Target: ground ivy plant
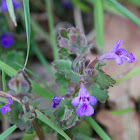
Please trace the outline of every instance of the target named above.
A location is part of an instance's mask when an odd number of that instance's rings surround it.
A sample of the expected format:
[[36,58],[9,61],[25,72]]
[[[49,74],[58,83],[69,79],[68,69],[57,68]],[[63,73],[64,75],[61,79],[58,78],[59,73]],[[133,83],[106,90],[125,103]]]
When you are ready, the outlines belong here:
[[[97,112],[93,110],[97,102],[105,103],[108,98],[108,93],[107,89],[115,84],[115,80],[102,70],[102,67],[107,64],[102,61],[106,60],[104,59],[111,60],[115,59],[115,61],[118,65],[122,65],[124,60],[131,64],[136,60],[132,53],[128,53],[125,49],[119,47],[122,45],[120,40],[116,42],[112,49],[107,53],[100,56],[97,56],[95,60],[91,61],[88,57],[91,48],[95,46],[95,44],[88,44],[85,36],[83,32],[78,28],[73,27],[66,29],[62,28],[59,32],[58,42],[59,52],[60,59],[54,61],[53,65],[55,69],[56,82],[60,88],[65,89],[66,93],[60,96],[54,96],[52,99],[52,108],[45,110],[38,108],[40,100],[39,99],[35,100],[32,94],[32,86],[27,75],[23,70],[19,70],[13,77],[9,82],[8,86],[9,88],[8,94],[4,94],[4,96],[7,100],[6,99],[6,104],[1,107],[1,112],[3,116],[8,111],[9,119],[10,123],[14,124],[22,130],[24,130],[29,134],[33,133],[33,128],[41,139],[42,139],[40,128],[43,128],[44,131],[49,132],[53,131],[49,126],[45,125],[42,121],[37,119],[36,109],[38,109],[49,118],[53,121],[57,123],[58,126],[64,130],[68,129],[75,125],[77,121],[79,121],[85,116],[90,116]],[[89,82],[89,79],[92,79],[92,82]],[[87,85],[91,85],[89,89]]]

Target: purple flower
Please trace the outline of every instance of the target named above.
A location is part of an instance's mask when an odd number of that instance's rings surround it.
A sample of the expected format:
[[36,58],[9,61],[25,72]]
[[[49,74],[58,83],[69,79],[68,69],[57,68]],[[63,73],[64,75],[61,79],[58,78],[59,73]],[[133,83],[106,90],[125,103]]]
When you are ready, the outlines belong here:
[[112,50],[98,58],[98,60],[111,59],[115,59],[116,63],[119,65],[123,64],[123,59],[128,62],[131,63],[133,63],[135,60],[135,58],[132,53],[130,53],[128,54],[126,50],[122,48],[119,47],[123,44],[125,43],[122,43],[121,45],[121,40],[118,40],[114,46]]
[[10,96],[8,100],[5,101],[9,101],[5,104],[6,105],[1,107],[1,112],[3,116],[8,110],[8,112],[12,110],[10,109],[9,105],[12,104],[12,98]]
[[79,103],[79,105],[76,111],[79,117],[80,115],[81,117],[85,115],[88,116],[92,116],[90,115],[94,114],[94,108],[90,105],[95,105],[97,102],[96,98],[92,96],[90,96],[90,95],[83,83],[81,82],[79,93],[79,95],[77,97],[73,98],[71,103],[72,103],[73,106],[77,106]]
[[62,96],[58,97],[54,96],[52,99],[52,108],[56,108],[58,106],[61,101],[63,97]]
[[3,47],[7,49],[11,47],[11,46],[14,42],[14,39],[12,33],[5,33],[1,35],[0,42]]
[[[2,9],[0,10],[4,12],[8,11],[6,0],[2,0],[0,8]],[[20,7],[21,7],[21,3],[15,0],[12,0],[14,8],[15,9],[16,9]]]
[[67,10],[68,9],[72,9],[73,6],[70,0],[61,0],[61,3],[60,4],[62,8]]

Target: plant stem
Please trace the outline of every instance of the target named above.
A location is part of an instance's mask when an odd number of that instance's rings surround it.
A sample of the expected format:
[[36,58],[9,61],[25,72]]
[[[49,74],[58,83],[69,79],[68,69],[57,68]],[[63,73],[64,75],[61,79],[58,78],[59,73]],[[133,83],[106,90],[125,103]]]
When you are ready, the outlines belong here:
[[33,120],[32,123],[32,125],[39,139],[40,140],[45,140],[43,133],[40,127],[36,124],[35,120]]

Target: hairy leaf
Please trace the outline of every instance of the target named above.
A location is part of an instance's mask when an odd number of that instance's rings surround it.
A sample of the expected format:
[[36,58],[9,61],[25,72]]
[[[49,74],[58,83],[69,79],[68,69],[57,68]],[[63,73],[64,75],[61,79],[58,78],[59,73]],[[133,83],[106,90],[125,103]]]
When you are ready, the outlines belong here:
[[101,62],[99,62],[95,65],[95,69],[99,72],[98,73],[96,76],[95,75],[93,79],[95,83],[97,83],[100,87],[102,89],[107,89],[110,87],[108,86],[113,86],[113,83],[114,85],[116,81],[113,79],[102,70],[99,68],[104,65],[105,65],[105,63],[100,61]]
[[66,60],[62,59],[63,60],[57,60],[54,62],[55,66],[55,67],[59,72],[64,73],[67,79],[70,79],[74,82],[79,82],[80,78],[80,75],[72,71],[71,66],[72,62],[70,60]]
[[108,98],[109,97],[107,93],[109,92],[106,90],[102,90],[96,86],[95,85],[91,85],[90,88],[90,94],[96,98],[96,99],[102,103],[105,103]]

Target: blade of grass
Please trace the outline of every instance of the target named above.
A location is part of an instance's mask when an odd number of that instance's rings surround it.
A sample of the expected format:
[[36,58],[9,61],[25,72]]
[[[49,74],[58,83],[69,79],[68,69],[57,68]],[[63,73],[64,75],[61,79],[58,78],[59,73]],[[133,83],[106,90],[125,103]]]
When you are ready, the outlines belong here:
[[133,111],[133,108],[129,107],[127,108],[119,110],[111,111],[109,112],[114,115],[119,115],[129,113]]
[[4,71],[2,69],[2,82],[3,88],[3,92],[6,92],[7,90],[6,84],[5,75]]
[[85,117],[86,120],[96,132],[102,139],[103,140],[111,140],[111,139],[103,130],[95,121],[93,118],[88,116],[89,117]]
[[139,73],[140,73],[140,67],[136,67],[138,68],[135,68],[126,75],[118,80],[116,81],[115,85],[118,85],[123,82],[131,78],[135,75]]
[[[52,99],[54,95],[53,94],[49,92],[45,89],[36,83],[34,81],[30,80],[32,85],[32,89],[33,87],[32,91],[37,94],[45,98],[46,99],[51,100]],[[4,71],[7,75],[11,77],[17,73],[17,71],[3,62],[0,60],[0,69]]]
[[112,7],[118,10],[118,12],[122,13],[123,15],[132,21],[137,25],[140,26],[140,19],[130,11],[118,2],[115,0],[105,0],[103,1],[111,6],[109,7]]
[[16,125],[14,125],[12,126],[5,131],[0,135],[0,140],[4,140],[17,128]]
[[103,52],[104,46],[104,22],[103,7],[103,0],[87,0],[93,5],[94,9],[93,11],[94,19],[94,24],[96,35],[96,42],[98,46],[99,47],[101,52]]
[[51,68],[45,58],[40,51],[36,43],[31,44],[34,46],[33,52],[34,51],[38,58],[44,66],[50,75],[54,78],[55,78],[55,76],[52,69]]
[[14,10],[13,4],[12,0],[6,0],[8,11],[11,18],[15,26],[17,26],[15,13]]
[[26,30],[27,42],[27,53],[25,63],[23,69],[24,70],[27,64],[28,59],[29,55],[30,47],[30,17],[29,4],[29,0],[23,0],[24,11],[25,21]]
[[50,39],[52,46],[53,51],[53,55],[55,60],[59,58],[57,47],[56,36],[55,35],[54,24],[53,20],[52,7],[52,1],[50,0],[45,0],[46,5],[46,9],[48,16],[48,21],[50,33]]

